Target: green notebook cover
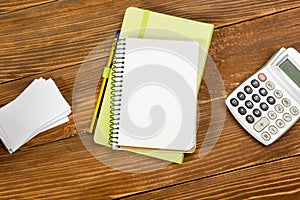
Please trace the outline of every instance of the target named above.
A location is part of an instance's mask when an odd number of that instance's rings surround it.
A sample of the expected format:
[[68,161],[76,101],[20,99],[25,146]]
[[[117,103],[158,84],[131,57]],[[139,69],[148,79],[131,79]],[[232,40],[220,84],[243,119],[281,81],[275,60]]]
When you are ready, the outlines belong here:
[[[172,16],[154,12],[137,8],[130,7],[126,10],[122,26],[120,37],[143,38],[178,40],[193,40],[198,42],[201,49],[199,55],[199,69],[198,88],[199,90],[207,55],[213,33],[214,25],[190,20]],[[110,147],[109,143],[110,123],[110,107],[111,85],[111,80],[110,77],[105,91],[101,109],[97,123],[94,135],[94,140],[96,143]],[[183,163],[184,153],[146,150],[136,150],[131,152],[133,152],[157,158],[177,163]]]

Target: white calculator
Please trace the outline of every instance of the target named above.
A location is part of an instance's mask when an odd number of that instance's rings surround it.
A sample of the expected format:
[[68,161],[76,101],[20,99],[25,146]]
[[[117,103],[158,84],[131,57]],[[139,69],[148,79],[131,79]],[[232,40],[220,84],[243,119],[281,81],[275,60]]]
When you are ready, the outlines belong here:
[[300,103],[300,55],[294,48],[281,48],[262,68],[245,81],[226,98],[225,103],[235,118],[252,136],[265,145],[269,145],[274,142],[280,137],[298,121],[300,114],[299,115]]

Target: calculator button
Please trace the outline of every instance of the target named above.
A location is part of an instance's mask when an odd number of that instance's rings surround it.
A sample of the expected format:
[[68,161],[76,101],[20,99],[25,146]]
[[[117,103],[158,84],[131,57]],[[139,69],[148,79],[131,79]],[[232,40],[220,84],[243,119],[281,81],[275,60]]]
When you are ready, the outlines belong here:
[[250,86],[246,86],[245,85],[244,90],[247,94],[251,94],[253,91],[251,87]]
[[249,115],[246,116],[246,121],[251,124],[255,121],[254,120],[253,116]]
[[265,88],[261,88],[260,87],[259,92],[262,96],[266,96],[268,93],[266,89]]
[[268,97],[267,98],[267,102],[272,105],[274,105],[276,101],[274,97],[270,96]]
[[268,113],[268,117],[273,120],[276,119],[277,115],[274,111],[269,111]]
[[284,121],[280,119],[278,119],[277,121],[276,119],[276,124],[279,128],[283,128],[285,125]]
[[260,106],[260,108],[264,111],[268,110],[269,106],[265,103],[261,103]]
[[237,99],[236,98],[232,98],[230,101],[231,105],[235,107],[238,106],[239,103]]
[[258,75],[258,79],[263,82],[266,81],[267,78],[265,74],[263,73],[259,73]]
[[270,133],[274,135],[275,134],[279,131],[278,130],[275,126],[271,125],[271,127],[270,125],[268,129]]
[[289,107],[291,105],[291,101],[289,99],[285,98],[282,99],[282,103],[285,107]]
[[299,110],[294,106],[290,108],[290,112],[294,115],[298,115],[299,114]]
[[283,119],[287,122],[290,122],[292,120],[292,116],[288,113],[284,113],[283,115]]
[[274,96],[279,99],[282,98],[283,95],[281,91],[279,90],[275,90],[274,92]]
[[248,100],[245,102],[245,106],[249,109],[253,108],[254,105],[253,104],[250,100]]
[[262,113],[261,112],[259,109],[254,109],[253,111],[253,115],[257,117],[260,117]]
[[243,92],[239,92],[238,91],[237,96],[240,100],[244,100],[246,97],[244,93]]
[[252,100],[257,103],[258,101],[259,103],[260,99],[259,95],[255,94],[253,95],[252,96]]
[[251,82],[251,84],[254,88],[258,88],[260,85],[260,83],[255,79],[254,78]]
[[265,141],[269,141],[271,139],[271,135],[269,133],[265,132],[264,131],[261,135],[261,136]]
[[255,123],[253,128],[258,132],[260,132],[269,125],[270,121],[269,122],[268,118],[264,117],[262,117],[259,121]]
[[241,106],[241,107],[238,108],[238,112],[242,115],[245,115],[247,112],[245,108]]
[[268,81],[267,83],[266,81],[266,86],[269,90],[273,90],[275,87],[274,83],[270,81]]
[[275,107],[275,109],[278,113],[282,113],[284,110],[283,106],[279,104],[278,103]]

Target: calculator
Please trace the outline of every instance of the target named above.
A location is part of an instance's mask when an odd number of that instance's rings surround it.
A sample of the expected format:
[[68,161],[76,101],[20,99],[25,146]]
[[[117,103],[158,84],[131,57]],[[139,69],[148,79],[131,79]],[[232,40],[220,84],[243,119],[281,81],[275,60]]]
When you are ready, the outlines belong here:
[[282,48],[259,70],[239,86],[226,98],[225,102],[232,114],[245,130],[253,136],[258,141],[265,145],[270,145],[278,139],[298,121],[300,114],[299,115],[300,103],[300,54],[295,49],[290,47],[291,48]]

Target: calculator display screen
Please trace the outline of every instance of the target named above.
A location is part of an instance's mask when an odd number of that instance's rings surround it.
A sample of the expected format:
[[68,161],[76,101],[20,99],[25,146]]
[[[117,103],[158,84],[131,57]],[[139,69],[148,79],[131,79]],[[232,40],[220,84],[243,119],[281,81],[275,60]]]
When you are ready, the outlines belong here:
[[285,72],[288,77],[293,80],[298,87],[300,87],[300,72],[297,67],[292,64],[287,58],[280,66],[279,64],[280,69]]

